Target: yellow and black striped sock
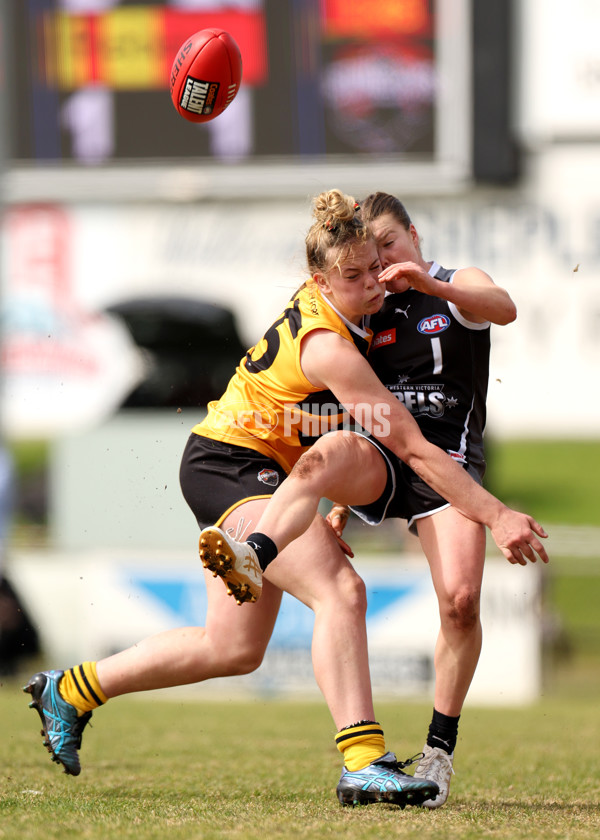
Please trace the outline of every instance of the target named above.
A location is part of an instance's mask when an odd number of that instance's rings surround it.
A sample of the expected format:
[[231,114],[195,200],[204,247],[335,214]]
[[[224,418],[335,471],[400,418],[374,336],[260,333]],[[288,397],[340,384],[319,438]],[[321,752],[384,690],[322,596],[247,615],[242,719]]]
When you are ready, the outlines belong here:
[[79,715],[92,710],[105,703],[108,699],[100,687],[97,675],[95,662],[85,662],[77,666],[67,670],[59,683],[59,692],[62,698],[76,708]]
[[385,754],[387,750],[385,744],[383,730],[379,723],[371,721],[361,721],[341,729],[335,737],[337,749],[343,754],[345,767],[352,772],[362,769]]

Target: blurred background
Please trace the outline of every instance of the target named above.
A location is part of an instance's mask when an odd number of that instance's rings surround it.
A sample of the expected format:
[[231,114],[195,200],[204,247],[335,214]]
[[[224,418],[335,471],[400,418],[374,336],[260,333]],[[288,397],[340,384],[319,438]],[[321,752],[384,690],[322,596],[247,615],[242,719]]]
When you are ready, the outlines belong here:
[[[170,0],[4,0],[0,10],[1,390],[0,529],[0,671],[14,673],[33,659],[97,657],[156,628],[199,619],[203,606],[196,556],[197,527],[177,488],[179,459],[189,431],[209,400],[219,395],[246,347],[254,344],[304,278],[303,245],[313,195],[335,186],[360,198],[377,189],[395,193],[404,201],[421,236],[424,257],[449,266],[479,265],[511,293],[520,313],[514,325],[494,329],[488,408],[488,487],[505,501],[536,516],[550,532],[551,568],[536,571],[524,588],[514,569],[503,609],[490,601],[487,609],[506,624],[525,612],[533,652],[518,675],[525,701],[548,691],[597,689],[600,658],[600,487],[600,191],[600,8],[589,0],[571,0],[568,15],[557,0],[378,0],[334,0]],[[228,30],[241,47],[245,74],[239,96],[220,118],[200,127],[177,116],[168,94],[169,70],[176,51],[189,34],[211,25]],[[396,522],[374,531],[352,523],[351,541],[367,573],[393,561],[406,575],[386,601],[387,607],[427,585],[418,548]],[[431,680],[430,640],[399,663],[406,683],[426,692]],[[274,649],[284,652],[311,632],[291,606]],[[99,604],[115,613],[110,635]],[[266,688],[276,684],[276,662]]]

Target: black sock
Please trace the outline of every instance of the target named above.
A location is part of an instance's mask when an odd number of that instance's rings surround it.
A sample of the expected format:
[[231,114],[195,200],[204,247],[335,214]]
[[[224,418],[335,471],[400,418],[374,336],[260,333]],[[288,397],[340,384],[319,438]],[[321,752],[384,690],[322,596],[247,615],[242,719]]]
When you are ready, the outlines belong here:
[[249,543],[256,552],[260,567],[264,572],[267,567],[276,557],[278,553],[277,545],[265,534],[258,532],[254,532],[247,537],[246,542]]
[[451,755],[454,751],[457,739],[458,725],[460,719],[460,715],[456,717],[447,716],[439,712],[434,707],[432,719],[429,729],[427,740],[428,747],[439,747]]

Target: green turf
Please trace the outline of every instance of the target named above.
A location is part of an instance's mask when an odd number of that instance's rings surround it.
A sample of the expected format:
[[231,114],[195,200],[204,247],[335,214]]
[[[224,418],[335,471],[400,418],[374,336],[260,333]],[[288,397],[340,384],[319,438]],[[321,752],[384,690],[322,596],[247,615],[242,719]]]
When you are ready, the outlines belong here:
[[577,441],[555,440],[544,441],[524,440],[496,441],[492,439],[487,444],[488,469],[486,483],[488,489],[508,504],[523,509],[543,522],[566,523],[577,525],[600,525],[600,511],[598,487],[598,476],[600,472],[600,441],[590,440]]
[[[340,770],[340,757],[333,744],[334,728],[323,703],[245,702],[226,699],[221,703],[127,698],[113,701],[94,715],[93,728],[86,729],[82,754],[83,772],[78,778],[64,776],[42,747],[37,716],[15,682],[7,682],[0,691],[0,729],[3,759],[0,806],[0,838],[121,838],[191,840],[198,838],[356,838],[507,838],[596,838],[600,833],[597,749],[600,727],[596,698],[586,700],[554,696],[526,709],[466,709],[463,716],[450,802],[440,811],[377,805],[352,810],[338,806],[334,790]],[[421,747],[430,706],[400,702],[377,705],[388,743],[404,758]]]
[[[600,525],[600,495],[598,489],[598,476],[600,472],[600,441],[589,440],[555,441],[512,440],[492,443],[489,448],[488,488],[504,501],[535,516],[546,528],[550,536],[548,545],[551,561],[544,573],[546,578],[546,605],[549,617],[556,625],[555,654],[561,659],[583,660],[600,668],[600,540],[597,536]],[[558,525],[583,526],[585,535],[582,547],[576,526],[565,535]],[[553,535],[563,534],[553,551]]]
[[[487,709],[467,706],[463,712],[451,798],[444,808],[435,812],[378,805],[362,809],[342,809],[333,794],[342,763],[333,745],[334,728],[324,703],[301,704],[259,700],[243,704],[233,701],[197,703],[131,698],[117,699],[98,712],[84,736],[83,774],[76,779],[63,775],[42,747],[37,714],[30,710],[16,680],[0,685],[0,741],[3,761],[0,779],[0,840],[56,838],[163,840],[296,838],[367,840],[394,837],[423,840],[513,840],[545,838],[593,840],[600,836],[600,773],[598,764],[600,673],[600,545],[595,555],[593,548],[586,558],[562,552],[545,570],[547,622],[555,628],[547,633],[543,698],[527,708]],[[600,463],[600,442],[515,442],[494,445],[490,460],[490,489],[504,500],[533,514],[552,532],[553,523],[600,526],[597,485]],[[389,746],[404,758],[420,749],[430,714],[430,704],[377,703]]]
[[598,655],[600,663],[600,575],[579,575],[562,572],[550,576],[547,601],[561,621],[562,633],[570,651],[579,655]]

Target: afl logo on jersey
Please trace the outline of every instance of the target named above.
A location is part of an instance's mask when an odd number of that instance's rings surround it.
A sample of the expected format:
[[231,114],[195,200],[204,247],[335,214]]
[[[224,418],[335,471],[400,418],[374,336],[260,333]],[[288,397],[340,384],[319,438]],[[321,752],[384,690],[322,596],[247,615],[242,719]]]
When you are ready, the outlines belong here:
[[450,326],[451,322],[449,317],[443,314],[435,314],[421,320],[416,329],[422,334],[427,335],[436,335],[446,330]]

